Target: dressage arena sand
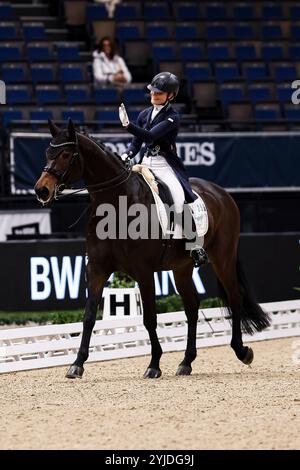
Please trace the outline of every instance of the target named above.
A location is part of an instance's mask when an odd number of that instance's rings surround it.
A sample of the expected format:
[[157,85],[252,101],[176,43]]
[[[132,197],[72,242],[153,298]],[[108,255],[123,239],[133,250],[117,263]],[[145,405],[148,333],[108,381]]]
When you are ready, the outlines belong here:
[[191,377],[175,377],[174,373],[182,357],[183,352],[164,354],[161,363],[163,375],[159,380],[145,380],[141,377],[149,361],[149,356],[86,365],[84,379],[75,381],[64,379],[66,367],[54,368],[1,375],[0,449],[9,449],[206,449],[300,449],[300,366],[293,362],[292,355],[295,351],[291,345],[300,347],[300,337],[261,342],[253,343],[255,358],[252,368],[242,365],[235,357],[229,346],[199,349]]

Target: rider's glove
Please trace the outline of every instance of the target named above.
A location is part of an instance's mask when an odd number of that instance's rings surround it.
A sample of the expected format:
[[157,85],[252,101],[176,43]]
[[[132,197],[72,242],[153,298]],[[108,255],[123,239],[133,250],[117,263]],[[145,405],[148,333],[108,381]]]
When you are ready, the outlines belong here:
[[119,117],[123,127],[127,127],[129,124],[129,119],[126,110],[125,106],[122,102],[121,105],[119,107]]

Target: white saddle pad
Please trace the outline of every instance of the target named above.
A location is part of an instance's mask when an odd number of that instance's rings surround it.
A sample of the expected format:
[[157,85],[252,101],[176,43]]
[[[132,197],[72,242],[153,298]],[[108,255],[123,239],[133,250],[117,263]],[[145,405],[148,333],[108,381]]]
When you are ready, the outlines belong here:
[[[171,233],[168,226],[169,221],[165,206],[158,193],[158,188],[153,173],[144,165],[139,164],[133,166],[133,171],[138,172],[141,174],[148,185],[152,193],[155,202],[158,219],[164,236]],[[193,189],[193,193],[197,196],[197,201],[189,205],[195,222],[197,234],[199,237],[203,237],[207,233],[208,229],[208,215],[206,207],[204,202],[202,198]]]

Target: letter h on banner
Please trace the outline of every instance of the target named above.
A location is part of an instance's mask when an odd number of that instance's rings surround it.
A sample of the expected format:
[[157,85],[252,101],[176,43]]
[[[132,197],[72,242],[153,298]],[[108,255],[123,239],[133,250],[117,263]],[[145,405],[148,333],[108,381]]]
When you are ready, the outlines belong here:
[[119,318],[127,316],[136,316],[142,314],[142,303],[139,289],[136,287],[134,288],[108,288],[104,289],[104,300],[103,319]]

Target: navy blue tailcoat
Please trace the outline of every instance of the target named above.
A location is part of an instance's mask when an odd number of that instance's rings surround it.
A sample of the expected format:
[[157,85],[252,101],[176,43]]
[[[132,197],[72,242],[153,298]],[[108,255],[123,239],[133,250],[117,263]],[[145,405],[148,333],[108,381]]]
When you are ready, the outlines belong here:
[[[151,122],[151,115],[153,110],[152,106],[145,109],[140,113],[137,119],[136,124],[130,123],[127,128],[128,132],[135,135],[127,150],[130,157],[134,157],[139,151],[144,142],[146,145],[146,151],[153,152],[163,156],[174,171],[184,190],[186,202],[189,203],[194,201],[196,197],[192,191],[188,178],[187,172],[182,161],[177,154],[176,145],[176,138],[179,130],[180,120],[178,112],[168,102],[159,112]],[[141,155],[140,163],[143,157]]]

